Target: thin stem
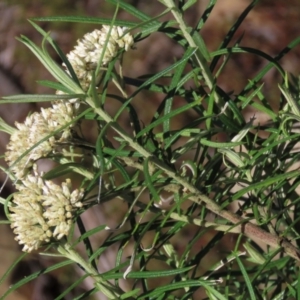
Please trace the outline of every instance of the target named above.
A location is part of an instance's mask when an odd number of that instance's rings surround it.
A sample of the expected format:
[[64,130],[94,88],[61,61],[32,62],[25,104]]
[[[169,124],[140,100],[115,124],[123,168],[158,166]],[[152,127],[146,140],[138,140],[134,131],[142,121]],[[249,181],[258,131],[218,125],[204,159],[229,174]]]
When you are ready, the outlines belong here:
[[70,244],[66,243],[65,243],[58,246],[57,249],[59,253],[80,265],[94,280],[96,288],[100,291],[110,299],[119,299],[120,297],[124,292],[113,285],[109,282],[102,279],[101,274],[100,274],[94,269],[90,263],[86,261],[80,256],[78,252],[73,249]]
[[215,101],[217,105],[218,105],[220,109],[224,106],[224,102],[223,101],[217,93],[214,88],[215,84],[215,81],[213,76],[210,70],[205,58],[201,52],[201,51],[197,46],[193,38],[190,34],[189,30],[186,25],[182,17],[182,15],[176,6],[173,0],[163,0],[162,2],[170,9],[180,28],[182,32],[184,37],[187,41],[190,47],[194,48],[198,48],[195,54],[196,61],[202,71],[202,74],[206,83],[208,87],[214,94]]

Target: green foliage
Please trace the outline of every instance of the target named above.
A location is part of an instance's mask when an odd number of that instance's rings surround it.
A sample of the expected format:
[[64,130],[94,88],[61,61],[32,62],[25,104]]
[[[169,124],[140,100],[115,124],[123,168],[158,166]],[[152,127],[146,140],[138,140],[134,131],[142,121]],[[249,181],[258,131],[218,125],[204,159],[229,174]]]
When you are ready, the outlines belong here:
[[[300,256],[298,237],[300,215],[298,182],[300,177],[298,144],[300,133],[297,129],[300,119],[299,99],[300,89],[299,80],[286,74],[278,60],[300,43],[300,37],[292,42],[283,51],[273,58],[260,50],[238,45],[228,47],[236,31],[258,0],[252,2],[231,28],[217,51],[209,52],[201,36],[201,29],[209,17],[205,15],[199,19],[195,28],[188,27],[184,20],[184,11],[193,7],[198,1],[184,1],[160,0],[167,9],[158,16],[149,16],[123,1],[108,0],[136,18],[136,22],[113,20],[114,25],[136,30],[135,43],[158,31],[182,46],[182,56],[160,72],[135,78],[123,77],[121,68],[116,68],[116,58],[103,70],[99,66],[87,92],[83,90],[71,67],[70,77],[49,56],[46,45],[51,45],[67,65],[67,59],[48,34],[37,25],[37,21],[111,24],[111,19],[68,16],[35,19],[33,25],[44,37],[41,48],[24,36],[19,39],[35,54],[58,82],[40,81],[42,85],[63,91],[67,95],[24,95],[5,97],[2,102],[52,101],[58,99],[80,98],[84,108],[75,121],[94,120],[99,132],[94,143],[87,142],[82,134],[70,140],[68,158],[50,157],[59,165],[44,175],[44,179],[52,179],[64,175],[72,176],[76,173],[82,176],[81,187],[85,192],[84,207],[78,211],[75,221],[80,231],[80,237],[68,236],[68,244],[65,240],[50,244],[43,254],[48,255],[58,252],[67,259],[47,268],[43,274],[75,262],[86,271],[56,299],[72,294],[74,299],[85,299],[100,290],[110,299],[216,299],[300,299],[299,266]],[[218,85],[218,76],[236,53],[253,54],[265,59],[265,64],[238,95],[230,95]],[[124,219],[114,231],[104,224],[86,231],[80,214],[96,206],[116,198],[126,204]],[[163,94],[163,99],[147,125],[139,118],[132,100],[151,92]],[[279,110],[273,108],[263,89],[263,76],[273,68],[281,76],[277,86],[281,93]],[[117,247],[114,267],[102,274],[97,271],[98,259],[113,246]],[[95,280],[95,288],[74,297],[73,290],[89,275]],[[10,287],[3,298],[24,284],[40,276],[42,272],[36,272]],[[190,116],[194,118],[180,128],[173,128],[172,123],[178,116]],[[99,248],[94,248],[92,241],[97,234],[109,231]],[[154,236],[150,248],[145,249],[141,241],[149,232]],[[106,110],[108,103],[121,103],[114,116]],[[126,115],[132,125],[131,130],[124,130],[120,115]],[[87,261],[79,255],[78,245],[84,246]],[[165,23],[160,18],[168,13],[174,18]],[[207,10],[212,10],[217,1],[210,1]],[[122,289],[121,280],[126,280],[127,289]],[[253,112],[250,118],[244,114],[246,110]],[[102,77],[99,84],[95,80],[100,73]],[[14,266],[2,277],[4,281]],[[129,247],[131,252],[130,258],[126,254]],[[153,271],[152,264],[160,268]],[[150,99],[144,99],[145,107]],[[24,154],[33,149],[24,149]],[[185,238],[186,231],[191,235]],[[214,220],[210,220],[213,212]]]

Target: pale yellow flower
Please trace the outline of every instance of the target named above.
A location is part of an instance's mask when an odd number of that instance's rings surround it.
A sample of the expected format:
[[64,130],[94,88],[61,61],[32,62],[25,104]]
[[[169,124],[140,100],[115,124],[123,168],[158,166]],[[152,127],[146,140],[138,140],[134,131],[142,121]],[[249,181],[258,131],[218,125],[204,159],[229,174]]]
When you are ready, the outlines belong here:
[[36,250],[43,245],[48,243],[53,240],[58,240],[68,235],[71,228],[75,211],[82,206],[83,190],[76,189],[71,192],[71,181],[69,180],[58,185],[50,181],[44,181],[39,175],[28,175],[23,179],[22,184],[17,184],[16,188],[20,191],[14,194],[13,202],[13,206],[9,208],[10,212],[11,226],[16,236],[18,243],[24,246],[22,250],[28,252]]
[[[23,123],[16,123],[17,130],[11,135],[10,140],[7,146],[7,151],[5,154],[5,159],[10,167],[15,176],[19,179],[28,173],[28,171],[32,166],[34,162],[41,158],[45,157],[55,150],[56,143],[66,141],[71,135],[71,130],[72,124],[54,134],[53,133],[73,120],[74,116],[74,109],[71,103],[65,102],[54,103],[52,107],[46,109],[42,108],[40,113],[36,112],[28,116]],[[30,152],[20,159],[21,155],[35,145],[36,145]],[[41,140],[47,137],[50,136],[46,140],[37,145]]]
[[[126,27],[113,26],[110,30],[110,26],[104,25],[101,30],[96,29],[92,32],[85,34],[82,39],[78,41],[73,51],[66,55],[75,72],[82,86],[85,91],[89,86],[92,79],[92,74],[101,58],[102,57],[101,65],[106,66],[117,54],[122,47],[126,52],[133,46],[134,42],[132,35],[129,33],[124,34]],[[107,40],[106,49],[104,47]],[[111,33],[108,38],[109,30]]]

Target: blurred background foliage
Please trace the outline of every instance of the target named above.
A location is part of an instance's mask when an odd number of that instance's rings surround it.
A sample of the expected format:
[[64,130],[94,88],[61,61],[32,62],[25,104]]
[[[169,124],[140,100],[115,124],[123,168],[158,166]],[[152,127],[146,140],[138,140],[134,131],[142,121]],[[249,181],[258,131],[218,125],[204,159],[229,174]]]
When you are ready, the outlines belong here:
[[[111,18],[114,13],[114,7],[101,0],[54,0],[50,1],[28,0],[17,0],[5,1],[1,0],[0,5],[0,96],[24,93],[51,93],[54,92],[36,84],[36,80],[51,79],[51,76],[31,53],[14,38],[21,34],[27,36],[38,45],[42,38],[26,20],[33,17],[58,16],[87,16]],[[286,45],[300,34],[300,2],[296,0],[260,0],[257,6],[253,9],[237,32],[233,40],[245,47],[257,48],[273,57],[280,52]],[[136,49],[125,55],[124,69],[125,75],[131,77],[158,72],[182,55],[181,48],[162,34],[156,33],[136,45]],[[246,0],[220,0],[216,5],[201,33],[210,51],[216,50],[231,27],[250,1]],[[237,94],[247,83],[267,62],[258,56],[235,53],[218,79],[218,85],[228,93]],[[42,276],[8,298],[16,300],[37,299],[53,299],[61,287],[69,284],[76,275],[72,268],[66,269],[62,272]],[[65,53],[70,51],[78,38],[87,32],[93,30],[95,26],[88,24],[40,22],[39,25],[45,30],[49,32]],[[86,213],[83,217],[87,229],[104,224],[113,227],[117,225],[124,214],[120,202],[109,202],[109,205],[102,205]],[[0,246],[0,276],[21,253],[18,245],[14,240],[9,226],[0,226],[1,241]],[[20,265],[8,282],[2,283],[0,287],[0,295],[14,282],[33,272],[51,265],[50,257],[40,259],[39,255],[31,254]],[[141,122],[148,123],[162,100],[162,95],[149,93],[144,95],[141,93],[132,103],[137,111]],[[23,121],[29,111],[39,110],[39,105],[47,105],[43,104],[9,104],[1,106],[0,116],[12,125],[16,121]],[[264,78],[263,92],[275,109],[278,105],[279,93],[277,86],[280,78],[276,70],[271,70]],[[300,50],[299,46],[285,56],[280,62],[285,70],[295,75],[300,74]],[[159,2],[139,0],[126,1],[153,17],[162,11]],[[208,1],[203,0],[186,12],[185,18],[192,27],[203,13]],[[180,239],[172,241],[179,254],[184,251],[185,244],[193,235],[193,226],[187,226],[181,234]],[[175,129],[183,126],[194,116],[186,114],[177,118],[172,124]],[[212,263],[220,259],[220,248],[207,256],[208,266],[201,266],[204,270]],[[106,252],[101,262],[106,270],[114,263],[114,259]],[[4,152],[9,137],[1,132],[0,141],[1,153]],[[117,19],[131,20],[130,16],[120,10]],[[3,192],[3,197],[7,196],[14,189],[8,183]],[[204,245],[209,238],[209,234],[200,238],[197,247]],[[232,236],[228,234],[223,242],[224,252]],[[118,109],[113,101],[107,109],[112,113]],[[130,125],[125,115],[122,121],[125,127]],[[91,284],[87,280],[82,288],[89,289]],[[250,111],[244,111],[249,115],[248,120],[254,113]],[[60,63],[59,58],[52,53],[53,57]],[[174,103],[175,107],[181,105],[179,101]],[[6,176],[1,173],[1,181]],[[146,238],[143,242],[147,246],[148,242]],[[153,240],[150,233],[148,239]],[[97,242],[101,244],[101,236]],[[257,117],[259,122],[264,122]],[[4,212],[0,218],[4,218]]]

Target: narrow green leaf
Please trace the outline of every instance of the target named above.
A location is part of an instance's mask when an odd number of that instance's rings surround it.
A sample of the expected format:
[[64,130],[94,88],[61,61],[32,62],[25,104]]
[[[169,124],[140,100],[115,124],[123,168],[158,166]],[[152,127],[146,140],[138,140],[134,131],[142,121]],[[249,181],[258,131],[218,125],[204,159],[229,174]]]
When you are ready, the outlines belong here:
[[264,256],[254,247],[248,242],[245,242],[243,245],[244,247],[247,251],[251,258],[251,260],[257,264],[263,264],[266,260]]
[[4,132],[10,135],[12,135],[16,130],[16,128],[9,125],[0,117],[0,131]]
[[[191,266],[183,268],[178,268],[171,270],[148,271],[139,271],[137,272],[133,271],[129,273],[126,277],[127,278],[141,279],[142,278],[156,278],[172,276],[187,272],[194,268],[194,266]],[[108,272],[103,274],[102,275],[105,280],[118,279],[123,278],[123,273]]]
[[215,4],[216,4],[217,0],[210,0],[205,9],[204,12],[201,17],[198,23],[195,28],[195,30],[200,31],[209,17],[214,8]]
[[195,31],[192,33],[192,37],[195,43],[198,48],[198,52],[199,50],[207,62],[209,62],[211,59],[210,52],[209,52],[203,39],[199,33],[200,32]]
[[73,172],[76,173],[83,175],[86,178],[90,180],[94,178],[94,176],[91,172],[87,170],[83,167],[82,163],[76,163],[66,162],[68,163],[64,163],[58,166],[53,168],[49,171],[43,175],[43,179],[48,180],[50,180]]
[[183,12],[184,11],[186,10],[197,2],[197,0],[190,0],[186,1],[182,8]]
[[[71,94],[71,91],[67,89],[61,84],[60,83],[47,80],[38,80],[37,83],[43,86],[48,87],[55,90],[62,91],[66,94]],[[83,95],[82,96],[83,98]]]
[[277,175],[274,175],[271,177],[266,178],[266,179],[256,183],[254,183],[245,188],[242,189],[232,196],[233,201],[238,199],[242,196],[248,192],[253,190],[253,191],[257,190],[261,188],[266,188],[270,186],[272,184],[283,180],[290,179],[296,177],[300,175],[300,171],[299,170],[293,171]]
[[227,101],[229,107],[233,113],[233,118],[237,119],[237,120],[241,126],[242,125],[245,124],[245,120],[243,115],[239,107],[237,107],[236,103],[230,99],[229,98],[228,103]]
[[[49,22],[65,22],[94,24],[101,25],[110,25],[111,23],[111,18],[88,17],[85,16],[49,16],[45,17],[36,17],[29,19],[34,21]],[[134,22],[118,20],[116,20],[115,23],[116,26],[129,27],[127,28],[135,27],[138,23]]]
[[[33,22],[34,21],[29,20],[29,21],[31,24],[44,38],[43,44],[44,44],[46,40],[53,48],[62,60],[65,65],[69,71],[70,75],[79,87],[80,83],[74,71],[65,54],[59,47],[54,40],[50,37],[49,33],[45,32],[42,28]],[[46,53],[44,49],[44,53],[48,54]],[[50,56],[47,57],[50,58]]]
[[170,119],[175,116],[186,111],[199,104],[200,98],[199,101],[196,101],[189,104],[187,104],[171,111],[167,114],[163,116],[157,120],[153,122],[139,132],[136,137],[137,138],[142,136],[149,131],[165,121],[166,119]]
[[237,256],[236,255],[236,260],[243,275],[246,285],[248,289],[250,298],[251,300],[255,300],[257,299],[254,292],[253,287],[247,272],[239,257]]
[[94,254],[92,246],[88,235],[83,222],[80,216],[78,216],[76,220],[81,237],[84,236],[85,236],[82,240],[85,247],[85,251],[88,257],[91,264],[96,271],[97,269],[97,264],[96,260],[92,259],[91,261],[91,257],[95,257],[92,255]]
[[[171,81],[167,98],[165,101],[164,116],[169,115],[172,110],[173,97],[175,94],[175,90],[177,89],[178,83],[186,66],[187,62],[187,58],[189,58],[194,51],[193,49],[188,49],[185,53],[182,58],[183,63],[179,65],[176,69],[176,73],[175,71]],[[169,133],[170,129],[170,119],[172,118],[165,118],[164,122],[163,123],[163,131],[167,134]],[[170,137],[166,136],[165,141],[165,143],[168,143],[169,138]]]
[[140,292],[140,288],[137,288],[135,289],[125,293],[120,296],[120,300],[123,300],[124,298],[124,300],[129,298],[132,299],[132,297],[136,297]]
[[173,70],[174,70],[182,64],[186,62],[191,56],[193,56],[196,50],[194,49],[190,51],[188,56],[187,56],[182,59],[181,59],[172,65],[159,72],[147,80],[142,83],[139,87],[137,91],[130,97],[132,97],[137,94],[141,90],[151,84],[155,81],[171,72]]
[[25,36],[20,36],[22,37],[17,39],[28,47],[32,52],[52,75],[57,80],[62,84],[64,85],[74,93],[83,94],[83,92],[81,88],[67,75],[67,73],[62,70],[60,66],[56,65],[58,64],[50,58],[49,54],[44,52]]
[[279,72],[284,78],[285,73],[283,69],[279,63],[278,64],[277,60],[272,57],[264,52],[261,51],[257,49],[249,47],[233,47],[231,48],[222,49],[211,53],[211,57],[219,56],[221,55],[233,53],[247,53],[254,54],[263,58],[270,62]]
[[150,173],[149,168],[150,159],[149,157],[145,159],[144,164],[144,170],[145,180],[149,189],[150,193],[151,193],[153,198],[154,198],[154,201],[158,202],[160,199],[160,197],[157,192],[155,187],[154,186],[152,182],[152,177]]
[[259,93],[260,93],[261,89],[262,89],[264,85],[262,82],[262,84],[251,93],[250,93],[248,97],[238,96],[237,99],[241,100],[243,102],[242,107],[243,110],[246,106],[247,107],[251,100],[253,100],[255,96]]
[[279,86],[279,88],[281,92],[284,96],[288,103],[291,109],[293,114],[294,114],[298,117],[300,117],[300,106],[294,98],[290,93],[287,88],[283,86]]
[[81,242],[85,240],[85,239],[90,237],[104,230],[105,230],[106,225],[101,225],[99,226],[98,226],[92,229],[87,231],[80,236],[72,245],[72,247],[74,247]]
[[23,253],[17,258],[15,260],[10,266],[7,270],[5,270],[4,274],[1,276],[0,281],[0,285],[2,285],[5,280],[11,275],[12,270],[16,267],[18,263],[24,259],[24,257],[28,255],[28,253],[24,252],[26,253]]
[[136,299],[140,300],[144,299],[147,297],[154,297],[154,299],[160,295],[165,292],[178,290],[179,289],[195,287],[199,287],[202,285],[202,281],[192,280],[187,280],[187,281],[171,283],[161,287],[157,287],[151,291],[146,292],[141,295]]
[[211,286],[202,284],[206,287],[205,288],[206,292],[210,294],[209,295],[213,297],[213,298],[210,299],[217,300],[228,300],[228,298],[223,295]]
[[230,148],[241,145],[244,143],[242,142],[229,142],[225,143],[221,142],[215,142],[207,140],[202,138],[199,142],[203,145],[208,146],[214,148]]
[[42,95],[30,94],[27,94],[23,95],[17,95],[2,97],[2,99],[0,99],[0,104],[13,103],[22,103],[43,102],[49,102],[57,100],[78,98],[80,99],[84,99],[86,95],[82,94],[72,94],[54,95],[56,94],[50,95]]
[[[228,32],[226,36],[223,40],[218,50],[226,48],[230,42],[233,38],[236,32],[249,13],[257,3],[258,1],[259,0],[255,0],[251,2],[240,15],[236,21],[232,26]],[[220,57],[214,57],[210,66],[211,70],[213,71],[217,64]]]
[[151,19],[150,17],[145,14],[144,13],[133,6],[129,4],[124,2],[125,1],[113,0],[105,0],[109,3],[111,3],[115,5],[119,5],[119,7],[123,10],[127,12],[138,19],[143,21],[147,21]]
[[87,291],[76,297],[73,297],[75,298],[71,300],[85,300],[91,298],[89,297],[98,292],[99,292],[96,288],[92,288],[94,289],[91,289]]

